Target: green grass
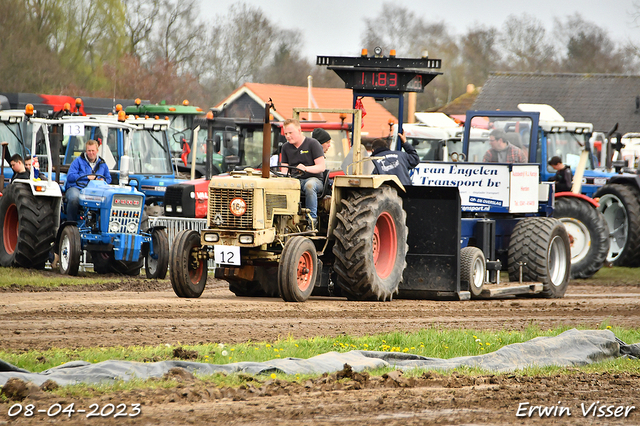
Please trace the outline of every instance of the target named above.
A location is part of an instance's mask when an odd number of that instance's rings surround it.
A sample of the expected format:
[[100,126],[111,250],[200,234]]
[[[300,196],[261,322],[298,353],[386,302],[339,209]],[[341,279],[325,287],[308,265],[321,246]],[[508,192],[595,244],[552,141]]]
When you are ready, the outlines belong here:
[[78,276],[74,277],[61,275],[56,271],[46,270],[42,271],[18,268],[4,268],[0,267],[0,287],[9,287],[16,285],[21,287],[28,286],[52,288],[64,285],[90,285],[121,281],[123,277],[113,276],[107,277],[96,274],[92,272],[80,272]]
[[[23,353],[0,351],[0,358],[21,368],[37,372],[75,360],[82,360],[95,363],[107,360],[125,360],[143,362],[150,362],[175,359],[173,355],[174,349],[180,347],[197,355],[192,361],[216,364],[225,364],[246,361],[261,362],[285,357],[306,358],[331,351],[344,352],[352,350],[362,350],[411,353],[428,357],[447,358],[488,353],[510,344],[524,342],[539,336],[554,336],[566,331],[570,327],[560,327],[553,330],[542,330],[533,325],[522,331],[494,331],[425,329],[414,333],[395,332],[365,337],[341,336],[335,338],[319,337],[302,340],[289,338],[271,342],[249,342],[232,345],[221,343],[199,344],[201,345],[106,347],[71,349],[54,348],[44,351],[28,351]],[[640,342],[640,329],[626,329],[608,326],[605,322],[600,329],[611,329],[617,337],[628,343]]]
[[621,284],[638,285],[640,282],[640,268],[614,267],[610,267],[604,266],[591,278],[583,280],[576,280],[572,283],[581,284],[605,285],[612,284]]

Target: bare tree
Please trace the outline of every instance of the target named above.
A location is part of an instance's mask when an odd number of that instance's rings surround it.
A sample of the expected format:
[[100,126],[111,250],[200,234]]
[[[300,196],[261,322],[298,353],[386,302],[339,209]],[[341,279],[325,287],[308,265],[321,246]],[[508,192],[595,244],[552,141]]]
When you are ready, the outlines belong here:
[[160,60],[167,64],[172,64],[179,74],[198,66],[198,56],[203,49],[202,37],[205,33],[205,26],[198,21],[199,11],[197,0],[190,0],[186,2],[167,0],[160,3],[160,11],[156,29],[151,37],[154,53],[153,62]]
[[150,37],[155,24],[160,12],[161,3],[160,0],[129,0],[127,3],[127,13],[125,19],[125,26],[129,41],[128,51],[133,54],[141,58],[149,55],[144,54],[150,50]]
[[566,72],[585,73],[622,73],[631,71],[625,67],[628,62],[633,62],[633,57],[627,61],[625,52],[610,39],[607,31],[592,22],[584,20],[580,14],[567,17],[564,22],[556,19],[555,26],[555,33],[558,40],[563,45],[565,54],[561,61],[561,69]]
[[254,80],[260,69],[271,56],[273,46],[277,39],[275,29],[259,8],[251,7],[243,3],[231,7],[227,15],[218,17],[211,28],[206,48],[207,80],[218,98],[225,96],[245,82]]
[[464,77],[467,83],[471,83],[477,86],[481,86],[488,77],[490,71],[502,70],[502,64],[501,55],[497,48],[498,30],[492,27],[477,26],[468,30],[461,40],[461,58],[463,66]]
[[505,64],[510,70],[521,71],[547,71],[552,70],[555,66],[554,60],[555,52],[554,45],[547,39],[546,30],[540,20],[528,14],[519,17],[514,15],[509,15],[506,22],[504,24],[500,39],[500,43],[505,53],[504,60]]

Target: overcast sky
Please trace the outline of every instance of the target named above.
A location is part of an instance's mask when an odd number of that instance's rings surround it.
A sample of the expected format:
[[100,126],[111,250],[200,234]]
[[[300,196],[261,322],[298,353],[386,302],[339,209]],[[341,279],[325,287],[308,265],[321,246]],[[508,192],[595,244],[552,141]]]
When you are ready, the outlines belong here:
[[[508,15],[528,13],[541,20],[551,32],[554,17],[563,20],[579,11],[584,20],[592,22],[607,30],[611,39],[620,42],[631,40],[640,45],[640,21],[633,22],[633,3],[640,4],[640,0],[452,0],[393,0],[389,2],[414,11],[416,15],[430,22],[444,21],[449,27],[452,34],[462,34],[477,24],[492,25],[500,30]],[[316,55],[335,56],[357,56],[362,48],[361,40],[365,27],[364,19],[379,16],[384,0],[317,0],[313,1],[297,0],[243,0],[247,4],[259,7],[272,23],[283,29],[300,29],[304,38],[304,54],[314,63]],[[203,20],[227,14],[230,6],[242,0],[200,0]],[[398,56],[407,56],[402,52],[398,52]]]

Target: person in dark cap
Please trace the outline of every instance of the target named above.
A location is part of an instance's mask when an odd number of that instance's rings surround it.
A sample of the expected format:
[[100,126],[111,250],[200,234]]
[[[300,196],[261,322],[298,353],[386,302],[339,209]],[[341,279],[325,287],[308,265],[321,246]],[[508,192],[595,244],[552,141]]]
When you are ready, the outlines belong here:
[[571,191],[572,185],[572,173],[569,165],[563,165],[562,159],[558,156],[553,156],[547,163],[556,171],[556,175],[552,176],[549,181],[555,181],[555,188],[556,192],[564,192]]
[[315,128],[312,134],[312,138],[318,140],[322,146],[323,150],[326,156],[327,151],[330,149],[332,140],[330,134],[326,130],[319,128]]

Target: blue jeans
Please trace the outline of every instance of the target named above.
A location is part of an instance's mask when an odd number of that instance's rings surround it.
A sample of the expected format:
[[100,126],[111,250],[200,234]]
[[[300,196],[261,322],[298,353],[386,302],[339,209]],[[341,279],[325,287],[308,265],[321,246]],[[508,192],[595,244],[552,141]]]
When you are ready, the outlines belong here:
[[305,198],[305,206],[310,210],[310,214],[313,219],[317,219],[317,211],[318,199],[317,201],[318,194],[322,193],[323,188],[323,184],[321,180],[315,177],[309,177],[311,178],[301,179],[301,190],[304,194]]
[[66,190],[65,195],[67,202],[67,210],[66,208],[67,216],[67,221],[77,221],[78,219],[77,214],[78,216],[79,201],[80,189],[76,187],[71,187]]

